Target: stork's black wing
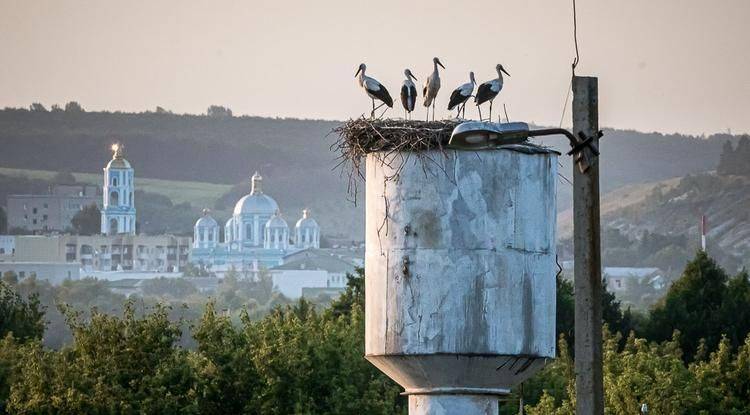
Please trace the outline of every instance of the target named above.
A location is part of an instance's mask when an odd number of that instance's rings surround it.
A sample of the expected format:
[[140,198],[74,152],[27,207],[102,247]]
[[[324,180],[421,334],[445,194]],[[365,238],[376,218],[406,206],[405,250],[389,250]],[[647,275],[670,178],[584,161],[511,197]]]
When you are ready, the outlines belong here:
[[368,89],[368,92],[384,103],[389,107],[393,108],[393,102],[392,98],[387,90],[383,84],[379,84],[379,90],[372,90]]
[[492,84],[489,82],[485,82],[479,86],[476,96],[475,101],[478,106],[494,98],[499,93],[492,90]]
[[403,106],[406,110],[410,112],[414,110],[417,94],[415,86],[411,86],[403,85],[401,89],[401,101]]
[[458,105],[461,104],[466,101],[469,97],[462,94],[461,93],[461,88],[457,88],[451,94],[448,106],[448,110],[452,110],[454,108]]

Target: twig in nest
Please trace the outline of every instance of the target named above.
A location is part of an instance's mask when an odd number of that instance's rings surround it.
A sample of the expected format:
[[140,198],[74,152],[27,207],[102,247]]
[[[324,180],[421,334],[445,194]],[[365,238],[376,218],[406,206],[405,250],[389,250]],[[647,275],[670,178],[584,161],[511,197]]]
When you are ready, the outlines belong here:
[[[364,159],[368,153],[379,153],[378,160],[396,172],[386,178],[386,181],[395,180],[402,169],[412,154],[421,162],[423,167],[431,162],[441,166],[426,153],[430,150],[438,150],[445,155],[444,148],[447,144],[454,127],[459,123],[454,120],[448,120],[427,122],[406,120],[382,119],[373,120],[362,118],[350,120],[333,130],[340,138],[330,147],[339,153],[337,167],[342,167],[342,174],[347,174],[349,179],[348,190],[356,201],[358,179],[364,179]],[[390,156],[400,152],[407,152],[407,157],[402,157],[396,167],[390,164],[395,158]]]

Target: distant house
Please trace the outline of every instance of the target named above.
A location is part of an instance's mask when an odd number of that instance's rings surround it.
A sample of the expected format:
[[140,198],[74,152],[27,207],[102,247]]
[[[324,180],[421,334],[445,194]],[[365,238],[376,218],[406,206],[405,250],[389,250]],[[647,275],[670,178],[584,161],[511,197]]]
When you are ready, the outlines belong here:
[[602,271],[602,276],[605,280],[608,290],[614,293],[623,292],[632,288],[637,284],[647,284],[654,289],[659,290],[663,289],[666,285],[666,281],[661,270],[654,267],[604,267]]
[[295,299],[303,296],[314,297],[323,294],[335,297],[343,291],[347,284],[347,274],[353,274],[358,265],[355,257],[351,257],[336,253],[335,250],[319,249],[309,249],[285,257],[285,264],[270,268],[274,288],[288,298]]
[[[667,283],[663,273],[659,268],[653,267],[602,267],[602,277],[607,285],[607,290],[614,293],[622,293],[628,291],[636,285],[648,284],[653,290],[660,290],[665,288]],[[573,280],[574,270],[574,261],[568,260],[560,263],[566,279]]]

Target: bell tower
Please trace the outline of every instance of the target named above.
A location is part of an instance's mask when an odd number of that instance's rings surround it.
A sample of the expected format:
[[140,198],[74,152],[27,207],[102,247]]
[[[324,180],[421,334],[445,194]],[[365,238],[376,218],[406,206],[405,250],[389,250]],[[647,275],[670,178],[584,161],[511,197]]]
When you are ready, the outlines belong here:
[[118,143],[112,144],[113,157],[104,169],[103,198],[103,207],[101,213],[101,233],[106,235],[127,234],[134,235],[136,230],[136,211],[134,203],[134,171],[130,164],[123,156],[123,146]]

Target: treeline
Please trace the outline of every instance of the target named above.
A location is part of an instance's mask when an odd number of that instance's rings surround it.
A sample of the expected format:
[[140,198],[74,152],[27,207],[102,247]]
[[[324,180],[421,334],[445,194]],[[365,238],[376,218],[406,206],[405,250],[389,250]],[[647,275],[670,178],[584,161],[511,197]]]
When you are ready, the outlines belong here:
[[[162,109],[140,113],[105,112],[86,112],[77,102],[51,111],[38,104],[30,109],[0,109],[0,167],[100,173],[104,162],[110,158],[109,145],[116,140],[124,143],[126,156],[133,163],[137,177],[199,181],[239,185],[234,192],[218,204],[227,208],[248,190],[248,179],[256,169],[264,175],[267,192],[273,195],[288,214],[308,206],[320,214],[323,228],[352,234],[353,239],[361,239],[364,219],[361,202],[358,208],[345,204],[347,184],[333,168],[338,162],[329,147],[336,137],[328,134],[339,122],[333,121],[264,118],[232,115],[228,108],[214,107],[204,115],[178,115]],[[718,161],[722,142],[736,138],[725,134],[701,137],[607,129],[602,144],[602,191],[606,192],[627,184],[658,180],[714,169]],[[570,187],[562,182],[559,189],[560,208],[565,209],[572,201]],[[568,177],[572,169],[569,157],[561,157],[561,174]],[[544,143],[564,150],[562,140],[548,139]]]
[[225,414],[229,413],[284,414],[299,413],[382,414],[405,413],[404,400],[399,395],[400,389],[363,359],[364,322],[361,305],[363,298],[360,289],[352,287],[329,309],[319,313],[309,302],[301,301],[292,307],[279,308],[260,321],[253,321],[245,312],[238,326],[211,303],[191,329],[198,345],[191,352],[178,346],[185,321],[169,319],[170,309],[157,305],[146,315],[137,317],[137,304],[127,302],[121,318],[96,312],[84,320],[76,313],[66,313],[75,340],[72,345],[58,352],[45,349],[37,340],[23,341],[9,332],[0,343],[0,404],[6,413],[64,413]]
[[[138,303],[126,302],[121,317],[95,311],[87,316],[63,309],[75,341],[58,352],[44,348],[38,340],[40,333],[36,299],[17,294],[8,284],[2,285],[3,313],[15,308],[14,327],[0,326],[0,401],[7,413],[218,413],[281,414],[297,413],[360,414],[406,413],[406,398],[399,396],[400,388],[364,360],[364,275],[351,276],[345,294],[322,310],[303,300],[293,305],[281,306],[257,321],[243,311],[238,325],[211,302],[196,322],[173,318],[171,309],[157,304],[140,313]],[[731,278],[704,253],[698,254],[663,300],[646,314],[640,315],[621,310],[612,296],[605,293],[605,384],[608,414],[638,414],[642,403],[648,405],[652,414],[748,414],[750,402],[750,284],[746,272]],[[558,308],[559,358],[524,384],[522,393],[528,414],[573,414],[575,401],[573,360],[568,341],[575,335],[572,323],[572,285],[558,280]],[[521,391],[514,391],[512,399],[502,407],[501,414],[516,414]],[[188,349],[179,346],[185,331],[187,325],[196,345]]]
[[[209,299],[208,295],[200,292],[192,282],[195,278],[158,278],[142,282],[140,293],[134,293],[127,297],[112,290],[118,283],[86,278],[75,281],[66,279],[60,286],[53,286],[47,281],[37,279],[33,275],[19,281],[15,272],[4,272],[1,281],[22,298],[35,298],[37,303],[35,309],[44,310],[41,340],[43,345],[52,349],[59,350],[73,343],[74,334],[66,320],[66,311],[78,313],[84,318],[89,318],[94,310],[109,315],[121,315],[128,297],[137,307],[137,316],[143,316],[147,310],[160,305],[168,306],[171,321],[183,320],[187,324],[179,343],[181,347],[193,348],[195,343],[188,326],[199,321]],[[274,290],[270,275],[266,272],[261,272],[258,280],[252,280],[231,269],[223,279],[218,281],[218,287],[210,296],[212,305],[238,323],[243,310],[251,320],[260,320],[276,307],[287,305],[292,302]],[[331,297],[323,296],[314,299],[315,303],[324,306],[331,302]],[[201,275],[201,269],[192,266],[185,269],[186,274]],[[4,332],[0,329],[0,338]]]
[[746,136],[742,136],[738,142],[736,148],[732,145],[731,141],[726,141],[723,145],[719,163],[717,167],[717,173],[721,175],[733,175],[750,176],[750,137]]

